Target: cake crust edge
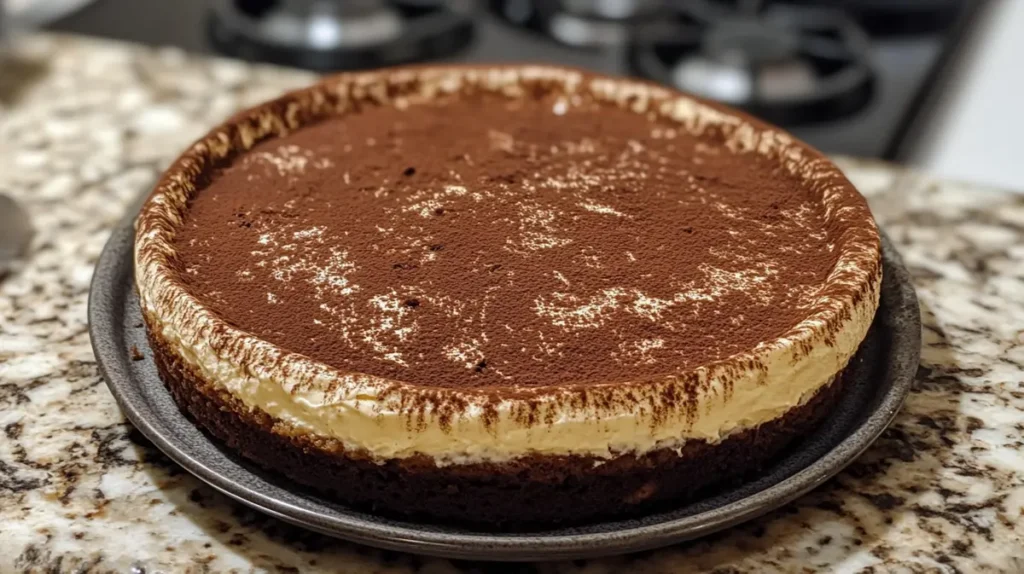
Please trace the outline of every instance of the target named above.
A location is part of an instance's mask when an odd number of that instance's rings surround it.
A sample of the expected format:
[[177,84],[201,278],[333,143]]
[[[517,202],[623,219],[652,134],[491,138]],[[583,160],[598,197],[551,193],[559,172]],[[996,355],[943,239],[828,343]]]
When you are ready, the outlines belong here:
[[670,508],[716,488],[746,478],[771,463],[788,446],[817,427],[836,407],[848,382],[843,371],[805,402],[778,418],[730,436],[717,443],[691,439],[678,448],[661,448],[640,455],[631,453],[609,459],[572,455],[531,455],[510,461],[438,466],[432,457],[416,456],[379,462],[367,453],[349,449],[335,439],[308,434],[243,403],[197,374],[159,335],[146,328],[158,371],[179,408],[205,431],[257,465],[358,510],[382,514],[396,519],[421,520],[493,531],[527,531],[539,528],[569,527],[606,519],[624,519]]

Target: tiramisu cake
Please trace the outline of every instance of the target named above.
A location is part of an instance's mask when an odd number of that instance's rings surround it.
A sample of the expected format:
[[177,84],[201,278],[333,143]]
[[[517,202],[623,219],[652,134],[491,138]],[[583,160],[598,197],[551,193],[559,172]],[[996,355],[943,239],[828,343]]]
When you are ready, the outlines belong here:
[[138,219],[135,257],[138,292],[159,371],[178,403],[198,424],[251,460],[354,507],[390,515],[491,528],[530,528],[626,516],[666,508],[708,486],[756,471],[833,410],[843,385],[842,371],[865,336],[877,307],[881,276],[879,234],[864,200],[831,162],[789,136],[743,115],[660,87],[547,66],[453,67],[445,66],[342,75],[239,114],[196,143],[166,172]]

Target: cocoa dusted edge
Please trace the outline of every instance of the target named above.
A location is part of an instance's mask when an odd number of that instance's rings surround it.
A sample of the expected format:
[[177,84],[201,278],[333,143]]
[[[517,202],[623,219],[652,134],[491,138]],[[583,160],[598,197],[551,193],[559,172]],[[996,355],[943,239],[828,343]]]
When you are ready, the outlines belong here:
[[[215,436],[257,463],[354,506],[387,514],[471,525],[486,529],[526,529],[638,514],[694,496],[707,486],[755,472],[795,438],[809,431],[834,408],[843,387],[841,372],[862,342],[877,308],[881,278],[879,235],[865,201],[829,160],[781,132],[740,114],[657,86],[548,66],[452,67],[411,68],[338,76],[237,115],[195,144],[166,171],[137,222],[135,264],[142,311],[158,368],[180,408]],[[519,99],[557,91],[584,94],[600,105],[635,112],[639,123],[655,117],[718,146],[721,152],[776,166],[760,177],[785,194],[773,172],[800,182],[789,189],[814,200],[822,216],[813,232],[826,238],[818,255],[832,265],[795,307],[805,318],[748,349],[653,377],[647,372],[626,380],[604,380],[596,370],[588,384],[460,388],[406,381],[398,373],[350,370],[295,350],[273,333],[260,336],[243,317],[224,314],[216,291],[197,294],[185,276],[196,261],[185,260],[174,244],[202,190],[256,146],[365,110],[414,105],[481,91]],[[740,189],[757,193],[757,179],[746,178]],[[809,254],[794,258],[795,265],[806,263]],[[765,226],[781,217],[769,213]]]

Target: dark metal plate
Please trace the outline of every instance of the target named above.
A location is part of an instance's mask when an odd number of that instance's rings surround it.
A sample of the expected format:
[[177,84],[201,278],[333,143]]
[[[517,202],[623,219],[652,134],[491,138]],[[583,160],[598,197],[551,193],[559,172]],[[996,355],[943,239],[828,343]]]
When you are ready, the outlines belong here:
[[[145,336],[137,297],[133,287],[133,228],[125,225],[114,232],[99,260],[90,292],[89,317],[92,343],[101,371],[127,418],[164,453],[194,475],[238,501],[288,522],[355,542],[395,550],[457,558],[493,560],[526,560],[583,558],[649,549],[699,537],[754,518],[789,502],[820,485],[848,465],[879,436],[895,416],[909,390],[919,362],[921,331],[918,303],[907,272],[888,239],[883,237],[884,274],[881,304],[870,333],[851,364],[852,380],[836,413],[822,427],[789,450],[756,479],[716,493],[702,500],[639,519],[599,523],[582,527],[521,534],[483,533],[439,525],[396,521],[356,511],[295,488],[286,481],[243,460],[206,435],[181,414],[157,374]],[[131,358],[132,345],[142,351],[146,359],[136,361]]]

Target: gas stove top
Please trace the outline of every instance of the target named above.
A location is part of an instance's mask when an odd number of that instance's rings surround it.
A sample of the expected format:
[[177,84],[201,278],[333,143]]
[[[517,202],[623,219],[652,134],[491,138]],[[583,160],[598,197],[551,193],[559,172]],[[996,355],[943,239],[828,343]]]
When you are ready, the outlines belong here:
[[192,0],[98,0],[89,7],[52,25],[54,29],[95,35],[327,71],[385,66],[415,61],[524,61],[557,63],[646,78],[742,108],[787,129],[825,152],[898,159],[911,125],[923,121],[920,108],[982,3],[978,0],[493,0]]

